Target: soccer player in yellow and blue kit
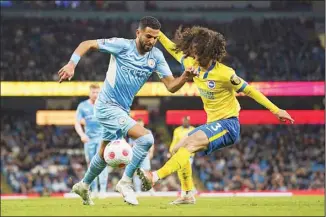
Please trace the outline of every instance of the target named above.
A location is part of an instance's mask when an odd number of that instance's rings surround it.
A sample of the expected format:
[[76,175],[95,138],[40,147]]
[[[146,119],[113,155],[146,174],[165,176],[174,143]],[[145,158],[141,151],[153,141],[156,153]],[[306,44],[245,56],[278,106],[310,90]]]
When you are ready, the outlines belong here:
[[137,173],[143,181],[145,189],[150,189],[158,180],[162,179],[185,166],[189,160],[189,157],[194,153],[201,151],[208,155],[215,151],[233,144],[239,139],[240,133],[239,114],[240,106],[236,98],[236,92],[242,92],[256,101],[268,109],[282,122],[288,121],[295,122],[285,110],[280,109],[270,101],[260,92],[236,75],[235,71],[231,68],[221,63],[222,59],[226,55],[226,51],[225,47],[226,43],[224,36],[217,32],[201,27],[195,26],[182,31],[181,28],[177,30],[175,43],[172,42],[161,32],[159,40],[167,51],[182,65],[182,68],[193,66],[199,73],[197,77],[194,77],[194,81],[197,86],[204,105],[204,109],[207,114],[207,123],[198,127],[191,132],[176,145],[173,150],[174,155],[169,159],[163,167],[154,172],[138,169]]
[[[195,189],[192,176],[192,166],[194,154],[192,154],[189,159],[189,162],[182,168],[177,171],[178,177],[180,181],[181,187],[181,196],[177,199],[170,203],[171,204],[194,204],[196,200],[195,199],[194,195]],[[188,135],[191,131],[195,129],[194,127],[190,125],[190,116],[186,116],[182,118],[182,125],[174,129],[173,134],[173,138],[169,148],[170,153],[172,153],[172,151],[176,145],[177,144],[181,141],[181,139]]]

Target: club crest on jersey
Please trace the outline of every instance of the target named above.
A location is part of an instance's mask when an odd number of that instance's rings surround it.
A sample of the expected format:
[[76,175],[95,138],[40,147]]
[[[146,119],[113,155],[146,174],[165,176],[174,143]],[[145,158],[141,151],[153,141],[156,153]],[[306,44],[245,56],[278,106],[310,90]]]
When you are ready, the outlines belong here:
[[215,86],[215,81],[210,80],[206,82],[208,83],[207,84],[208,88],[213,89],[214,89],[216,85]]
[[118,119],[118,122],[120,125],[124,125],[126,122],[126,118],[125,117],[121,117]]
[[230,79],[231,83],[234,85],[239,85],[241,82],[240,78],[236,75],[234,74],[233,74]]
[[147,63],[149,64],[147,65],[151,68],[155,68],[155,60],[151,58],[149,58]]

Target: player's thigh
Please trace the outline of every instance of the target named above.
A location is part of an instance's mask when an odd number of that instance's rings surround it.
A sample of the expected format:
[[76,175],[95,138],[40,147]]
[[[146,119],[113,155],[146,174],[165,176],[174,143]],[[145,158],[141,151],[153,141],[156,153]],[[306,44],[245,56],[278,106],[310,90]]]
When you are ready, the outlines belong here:
[[129,137],[134,138],[132,139],[136,139],[150,133],[151,132],[139,124],[137,123],[129,129],[127,133]]
[[199,151],[202,150],[206,149],[209,143],[208,138],[205,132],[204,131],[205,125],[201,125],[193,130],[189,133],[188,132],[188,136],[183,137],[172,149],[171,151],[172,155],[176,153],[181,147],[187,147],[188,151],[189,151],[193,154],[190,156],[194,156],[194,153]]
[[240,135],[240,126],[239,122],[237,118],[228,118],[230,119],[226,119],[217,121],[207,124],[202,127],[201,131],[205,133],[208,139],[209,143],[206,150],[204,152],[205,154],[209,154],[215,151],[223,148],[233,144],[237,141]]
[[190,133],[183,143],[183,146],[192,154],[197,152],[200,151],[206,150],[209,144],[209,139],[206,134],[201,127],[197,127],[199,128],[195,131],[195,130]]
[[97,104],[95,107],[95,116],[99,123],[101,124],[103,132],[102,133],[102,140],[105,141],[110,141],[118,139],[120,139],[126,136],[129,130],[137,124],[135,120],[134,120],[129,116],[127,112],[116,106],[111,105],[106,103],[107,104],[103,103],[101,104]]

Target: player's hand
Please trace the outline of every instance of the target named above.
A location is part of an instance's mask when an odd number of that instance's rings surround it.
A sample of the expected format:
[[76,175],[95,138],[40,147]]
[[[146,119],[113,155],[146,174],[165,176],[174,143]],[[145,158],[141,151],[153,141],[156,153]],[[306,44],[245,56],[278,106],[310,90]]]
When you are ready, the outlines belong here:
[[191,67],[186,68],[184,72],[183,73],[184,77],[188,80],[192,80],[193,78],[194,77],[199,75],[199,72],[196,70],[195,69],[192,65]]
[[59,83],[60,83],[65,80],[67,80],[65,79],[72,80],[70,79],[74,76],[75,64],[70,61],[69,60],[68,64],[67,64],[61,68],[58,72],[59,78],[60,78]]
[[278,119],[282,122],[290,121],[292,125],[294,123],[294,119],[292,119],[290,115],[284,110],[280,109],[278,113],[276,115]]
[[80,137],[82,142],[85,143],[89,142],[91,140],[89,138],[86,134]]

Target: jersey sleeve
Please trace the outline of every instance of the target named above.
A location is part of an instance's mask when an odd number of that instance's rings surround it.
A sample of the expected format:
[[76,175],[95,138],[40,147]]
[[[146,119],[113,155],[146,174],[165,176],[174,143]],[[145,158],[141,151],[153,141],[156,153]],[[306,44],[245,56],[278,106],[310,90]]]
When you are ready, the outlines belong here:
[[228,77],[229,77],[228,85],[232,87],[232,89],[238,93],[242,92],[246,95],[252,98],[257,102],[263,106],[268,109],[274,114],[276,114],[280,109],[275,105],[265,96],[259,91],[245,81],[241,78],[236,75],[234,71],[230,73]]
[[180,63],[181,63],[181,59],[184,55],[183,52],[180,52],[176,53],[173,49],[175,48],[175,44],[167,37],[163,34],[165,33],[160,32],[159,39],[160,42],[165,49]]
[[161,80],[161,78],[164,78],[170,76],[172,76],[172,73],[169,66],[164,57],[162,52],[159,49],[156,56],[157,60],[156,72]]
[[76,111],[76,119],[79,123],[84,117],[81,104],[79,104]]
[[120,53],[123,49],[123,48],[127,46],[127,43],[125,39],[121,38],[111,38],[107,39],[97,39],[98,47],[99,45],[99,50],[102,52],[104,52],[116,55],[116,54]]

